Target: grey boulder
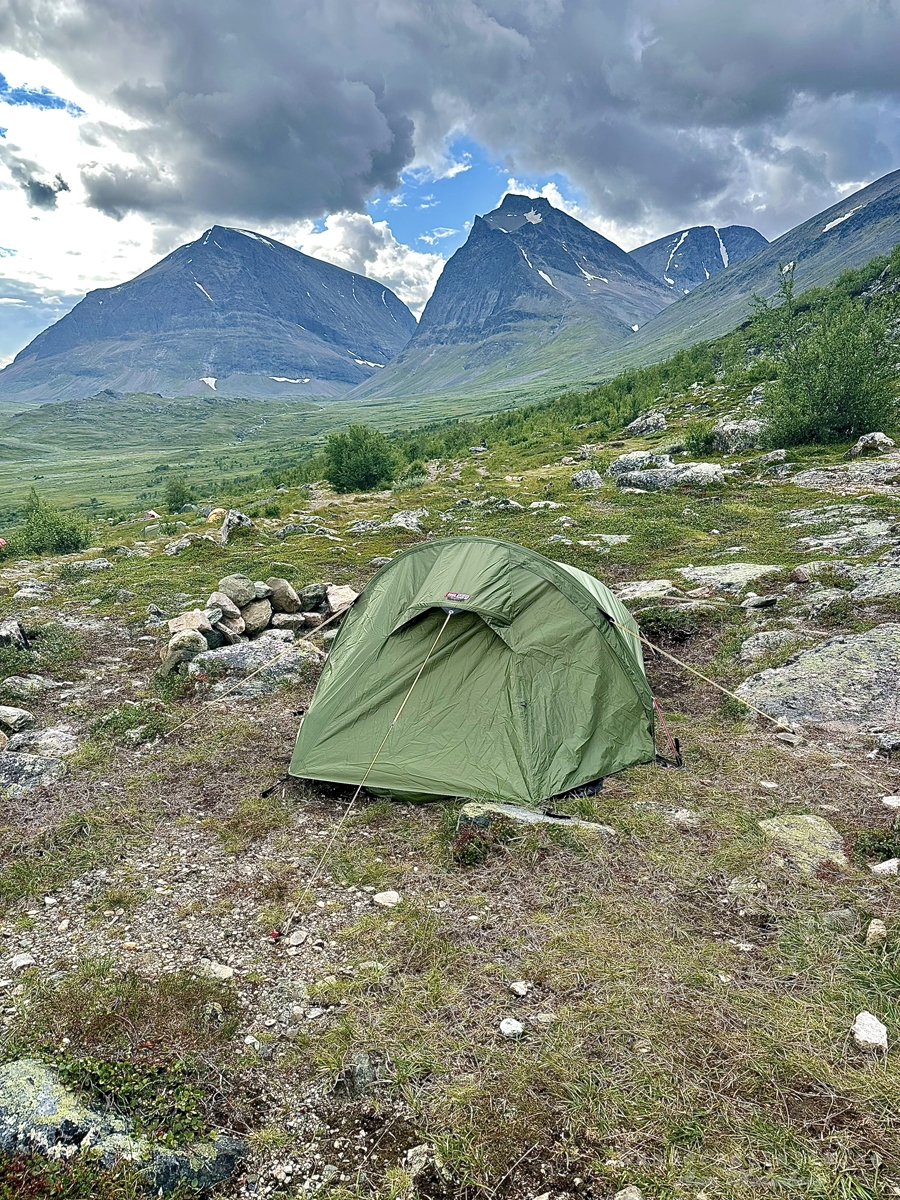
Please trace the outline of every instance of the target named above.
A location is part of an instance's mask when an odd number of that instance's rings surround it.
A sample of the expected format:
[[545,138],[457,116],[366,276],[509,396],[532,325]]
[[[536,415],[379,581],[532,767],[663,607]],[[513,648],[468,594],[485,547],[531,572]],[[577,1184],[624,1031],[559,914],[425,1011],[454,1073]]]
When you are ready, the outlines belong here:
[[12,706],[0,705],[0,726],[15,733],[33,727],[37,722],[33,714],[27,710]]
[[727,481],[725,472],[719,464],[699,462],[624,472],[616,475],[616,486],[621,489],[636,489],[648,491],[664,490],[676,486],[699,486],[704,487],[714,484],[723,484]]
[[210,681],[212,696],[218,696],[228,692],[236,697],[257,697],[270,694],[282,685],[291,683],[303,678],[311,662],[321,662],[321,654],[307,642],[293,642],[294,634],[289,630],[269,630],[253,641],[227,646],[198,655],[188,666],[188,673],[199,681]]
[[773,717],[792,723],[816,724],[837,732],[859,732],[884,723],[885,717],[897,708],[897,681],[900,676],[900,623],[887,623],[862,634],[835,637],[814,648],[801,651],[781,667],[765,670],[752,676],[736,689],[739,697]]
[[114,1114],[93,1110],[62,1085],[55,1070],[39,1061],[25,1058],[9,1062],[0,1067],[0,1150],[7,1154],[39,1152],[55,1159],[83,1154],[107,1168],[126,1160],[144,1174],[153,1193],[165,1195],[180,1187],[208,1189],[229,1179],[246,1151],[243,1143],[235,1138],[219,1137],[181,1149],[167,1149],[134,1132],[131,1122]]
[[13,799],[19,798],[28,794],[40,786],[52,782],[61,777],[64,772],[64,765],[54,758],[38,754],[9,752],[8,750],[0,753],[0,795]]
[[585,469],[574,473],[571,478],[571,486],[577,490],[596,490],[601,488],[603,484],[602,476],[595,470],[591,469]]
[[718,591],[737,595],[746,587],[766,575],[783,570],[780,566],[740,562],[734,562],[725,564],[680,568],[678,572],[696,584],[709,586]]
[[765,428],[763,421],[753,418],[744,418],[737,420],[722,419],[715,424],[712,435],[713,443],[716,450],[727,454],[738,453],[757,446]]
[[6,695],[15,699],[26,700],[40,695],[59,686],[58,684],[36,674],[28,674],[20,676],[8,676],[2,683],[2,690]]
[[658,411],[651,411],[638,417],[626,426],[624,432],[633,436],[645,435],[649,433],[667,430],[667,421],[665,415]]
[[[213,603],[213,598],[217,593],[221,593],[239,609],[241,609],[255,599],[256,595],[254,583],[244,574],[234,574],[225,577],[218,582],[217,592],[210,597],[210,603]],[[217,607],[223,607],[217,603]]]
[[13,618],[0,621],[0,645],[7,645],[21,651],[27,651],[29,647],[29,642],[19,622]]
[[79,740],[69,727],[61,726],[38,730],[30,730],[15,734],[7,743],[6,752],[24,752],[49,758],[62,758],[74,752],[79,747]]
[[641,472],[652,469],[668,469],[675,465],[671,457],[667,454],[659,454],[648,451],[634,451],[620,456],[608,467],[607,474],[614,477],[633,472]]

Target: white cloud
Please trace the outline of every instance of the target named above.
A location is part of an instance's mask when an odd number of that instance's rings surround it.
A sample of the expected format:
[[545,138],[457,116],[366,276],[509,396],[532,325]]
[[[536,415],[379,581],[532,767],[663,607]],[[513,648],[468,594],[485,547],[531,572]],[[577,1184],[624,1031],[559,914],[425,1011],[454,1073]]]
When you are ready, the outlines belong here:
[[302,222],[292,227],[267,230],[274,236],[296,246],[305,253],[387,284],[419,317],[445,262],[439,254],[415,250],[397,240],[386,221],[374,221],[368,214],[338,213],[326,218],[324,229],[316,230],[313,222]]
[[439,241],[457,234],[459,230],[447,227],[438,227],[425,234],[419,236],[418,240],[430,245],[434,245]]

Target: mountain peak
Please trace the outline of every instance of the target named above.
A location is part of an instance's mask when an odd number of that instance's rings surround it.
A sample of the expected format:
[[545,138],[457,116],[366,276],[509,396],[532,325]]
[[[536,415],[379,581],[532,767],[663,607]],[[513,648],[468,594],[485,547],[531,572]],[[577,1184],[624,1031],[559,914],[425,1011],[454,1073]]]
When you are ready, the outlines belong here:
[[597,350],[628,336],[673,299],[670,292],[619,247],[543,199],[508,192],[498,208],[475,220],[466,243],[447,262],[410,344],[378,379],[362,385],[353,395],[393,395],[475,385],[512,384],[554,368],[589,375]]
[[39,335],[0,374],[0,396],[29,401],[77,399],[111,388],[121,392],[158,392],[167,396],[219,393],[247,396],[291,396],[340,395],[383,368],[408,340],[417,323],[407,307],[384,285],[307,255],[253,231],[214,225],[191,243],[183,245],[137,277],[111,288],[93,290],[66,316]]
[[741,226],[716,227],[711,225],[703,225],[680,230],[632,250],[629,254],[655,278],[679,294],[685,294],[714,275],[752,255],[767,245],[767,240],[754,228]]

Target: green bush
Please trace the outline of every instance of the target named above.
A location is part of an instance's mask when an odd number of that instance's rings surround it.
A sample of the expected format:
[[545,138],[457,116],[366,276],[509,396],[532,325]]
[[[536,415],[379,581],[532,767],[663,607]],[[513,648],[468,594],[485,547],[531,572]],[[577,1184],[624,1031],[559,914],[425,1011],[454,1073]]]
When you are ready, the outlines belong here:
[[850,302],[836,313],[830,314],[805,337],[801,337],[782,361],[777,381],[768,388],[763,412],[769,423],[769,439],[781,446],[818,442],[825,443],[853,439],[864,433],[894,426],[897,418],[897,403],[894,396],[892,355],[883,321],[875,314],[866,311],[859,302]]
[[793,265],[782,269],[779,306],[773,306],[758,300],[752,324],[763,348],[777,364],[777,379],[767,386],[762,414],[768,423],[768,438],[772,445],[782,446],[851,440],[867,432],[893,427],[896,422],[894,347],[888,337],[887,325],[876,301],[867,305],[863,299],[843,294],[811,294],[801,303],[793,295]]
[[390,483],[396,474],[397,459],[388,439],[382,432],[360,424],[352,425],[345,431],[329,434],[324,447],[325,477],[337,492],[367,491]]
[[88,522],[78,514],[65,514],[41,498],[33,487],[25,504],[23,525],[9,537],[7,546],[0,551],[0,555],[5,557],[23,554],[63,554],[76,552],[85,549],[91,542],[91,528]]
[[709,418],[708,420],[693,420],[687,425],[684,441],[685,447],[693,457],[698,457],[710,454],[715,449],[714,440],[714,430],[715,422]]
[[175,514],[179,513],[185,505],[191,502],[193,498],[193,492],[182,475],[167,480],[164,492],[164,500],[166,507],[170,513]]

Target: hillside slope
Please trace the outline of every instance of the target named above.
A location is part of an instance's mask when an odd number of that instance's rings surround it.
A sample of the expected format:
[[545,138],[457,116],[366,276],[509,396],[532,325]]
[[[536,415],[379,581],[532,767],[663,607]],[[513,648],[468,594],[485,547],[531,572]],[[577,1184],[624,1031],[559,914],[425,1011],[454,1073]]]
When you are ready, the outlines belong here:
[[678,349],[722,335],[742,321],[750,310],[753,293],[771,297],[778,290],[779,264],[796,263],[797,292],[828,283],[846,269],[860,266],[876,256],[889,252],[900,240],[900,170],[885,176],[791,230],[742,262],[727,268],[659,314],[627,342],[597,357],[596,377],[607,377],[627,367],[658,361]]
[[679,293],[687,293],[720,272],[754,254],[768,244],[763,235],[751,227],[733,226],[718,228],[707,225],[680,230],[630,251],[630,255],[651,275]]
[[446,264],[411,342],[386,370],[357,389],[353,396],[404,396],[476,386],[481,389],[525,382],[544,376],[556,382],[589,374],[600,350],[632,336],[635,329],[672,301],[671,288],[654,279],[619,247],[543,200],[509,193],[498,209],[475,221],[467,241]]
[[254,397],[286,395],[340,395],[376,372],[405,345],[416,326],[414,317],[393,292],[377,282],[303,254],[279,242],[248,231],[214,226],[196,241],[181,247],[139,276],[117,287],[92,291],[69,314],[36,337],[0,374],[0,399],[29,403],[85,397],[104,390],[182,395],[223,393]]

